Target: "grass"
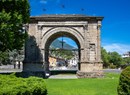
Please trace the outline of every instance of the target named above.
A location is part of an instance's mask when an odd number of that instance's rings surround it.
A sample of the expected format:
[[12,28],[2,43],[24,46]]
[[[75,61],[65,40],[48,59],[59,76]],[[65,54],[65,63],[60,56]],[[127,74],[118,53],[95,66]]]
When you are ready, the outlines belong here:
[[45,81],[47,85],[48,95],[117,95],[117,89],[119,78],[119,74],[115,73],[107,73],[105,77],[103,78],[87,79],[46,79]]

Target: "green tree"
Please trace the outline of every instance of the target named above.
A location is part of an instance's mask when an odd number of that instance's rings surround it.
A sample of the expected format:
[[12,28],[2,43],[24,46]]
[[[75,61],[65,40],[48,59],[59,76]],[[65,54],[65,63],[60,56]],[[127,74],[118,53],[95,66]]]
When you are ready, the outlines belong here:
[[124,60],[124,64],[130,64],[130,57],[125,58],[122,60]]
[[121,64],[125,63],[123,62],[123,58],[120,56],[122,55],[120,55],[116,52],[110,52],[108,53],[110,56],[110,63],[112,63],[112,64],[117,66],[115,67],[120,67],[121,65]]
[[61,49],[58,50],[54,48],[51,48],[51,51],[49,52],[51,56],[60,57],[64,59],[68,59],[68,60],[72,58],[73,58],[74,55],[72,51],[66,50],[59,50]]
[[0,53],[0,66],[4,64],[4,65],[8,63],[8,59],[9,59],[8,55],[8,51],[2,52],[1,50]]
[[29,20],[29,4],[28,0],[0,0],[0,48],[1,46],[0,51],[2,51],[3,52],[7,50],[20,49],[22,48],[20,47],[22,47],[26,37],[26,33],[23,28],[23,24],[26,24]]
[[15,49],[18,50],[22,48],[24,43],[27,36],[27,35],[24,29],[23,30],[23,25],[27,23],[29,20],[29,14],[30,16],[29,9],[29,4],[28,0],[0,0],[0,64],[5,64],[9,57],[9,51],[11,51]]
[[105,68],[109,67],[110,63],[109,61],[110,57],[105,49],[102,47],[101,50],[101,56],[103,63],[103,67]]
[[103,63],[104,68],[109,68],[107,67],[114,68],[122,66],[121,65],[126,63],[130,63],[130,59],[128,58],[129,59],[124,59],[120,56],[122,55],[120,55],[116,52],[107,52],[102,46],[101,51],[101,56]]

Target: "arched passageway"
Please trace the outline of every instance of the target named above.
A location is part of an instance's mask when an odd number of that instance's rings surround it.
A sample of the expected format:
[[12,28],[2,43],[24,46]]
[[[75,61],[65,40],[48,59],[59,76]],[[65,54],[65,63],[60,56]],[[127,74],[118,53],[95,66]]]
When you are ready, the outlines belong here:
[[58,38],[57,38],[53,41],[49,47],[49,68],[51,72],[51,74],[54,72],[58,71],[60,74],[60,72],[64,72],[64,70],[67,74],[67,72],[70,73],[69,71],[72,71],[73,73],[77,73],[75,72],[79,69],[78,66],[79,68],[78,64],[80,61],[80,49],[78,47],[77,43],[73,40],[70,38],[63,36]]
[[75,41],[77,43],[79,51],[79,59],[80,69],[78,69],[77,75],[79,78],[92,77],[98,77],[102,76],[102,63],[101,59],[100,40],[100,32],[101,22],[103,18],[103,17],[84,16],[82,15],[45,15],[47,16],[42,16],[30,17],[30,22],[26,29],[27,29],[29,37],[26,43],[25,53],[25,57],[23,70],[26,72],[31,72],[31,71],[35,72],[44,71],[45,73],[49,71],[48,59],[49,51],[49,47],[52,42],[53,41],[57,38],[63,36],[68,37]]
[[[56,62],[59,62],[58,64],[60,64],[60,61],[61,63],[65,63],[68,64],[69,66],[65,66],[65,67],[63,66],[65,68],[66,67],[67,70],[67,67],[70,67],[72,65],[72,62],[71,62],[71,64],[69,65],[69,62],[68,61],[76,61],[77,63],[74,64],[77,65],[77,68],[72,68],[70,69],[68,68],[70,71],[71,69],[74,70],[74,69],[80,70],[80,64],[79,63],[80,63],[80,44],[77,38],[75,37],[75,35],[73,35],[67,32],[62,32],[62,31],[56,33],[58,33],[53,34],[48,39],[45,46],[45,61],[47,63],[46,65],[47,65],[46,70],[49,70],[50,64],[51,64],[51,62],[49,62],[49,60],[52,61],[50,60],[50,51],[53,51],[54,52],[55,51],[56,52],[56,51],[62,53],[63,52],[63,53],[67,53],[67,52],[72,55],[72,58],[71,59],[73,59],[73,60],[70,60],[66,58],[65,57],[59,56],[58,55],[55,55],[55,56],[51,55],[51,59],[54,60],[53,64],[55,66],[56,65]],[[65,38],[66,37],[67,38],[68,37],[68,38],[71,38],[73,41],[76,42],[77,45],[77,48],[70,48],[68,49],[64,47],[64,45],[63,46],[58,46],[58,48],[57,49],[52,49],[52,48],[50,48],[50,45],[52,44],[53,41],[56,39],[60,37],[64,37]],[[66,55],[66,56],[70,56],[70,55]],[[75,54],[75,55],[72,55],[72,54]],[[78,54],[76,55],[76,53]],[[59,70],[61,69],[59,68]],[[64,41],[63,44],[64,44]],[[57,43],[57,44],[59,44]],[[74,59],[75,58],[75,60]],[[58,60],[56,61],[56,60]],[[57,67],[58,68],[58,66]],[[56,43],[55,44],[56,44]],[[49,63],[49,64],[48,64]],[[56,69],[56,68],[55,68]],[[58,70],[58,69],[57,70]]]
[[[71,28],[65,27],[60,28],[62,27],[58,28],[60,27],[56,28],[54,28],[49,30],[44,36],[42,40],[44,41],[42,42],[46,44],[42,44],[44,49],[43,54],[44,52],[43,56],[44,54],[44,59],[43,59],[45,63],[45,67],[44,70],[48,72],[49,70],[49,63],[48,59],[50,58],[48,58],[49,52],[49,47],[52,42],[53,41],[57,38],[60,37],[65,36],[63,37],[68,37],[72,39],[77,43],[79,52],[79,68],[80,66],[81,56],[84,56],[82,55],[81,54],[81,47],[83,47],[82,40],[83,42],[83,38],[80,33],[79,33],[75,30]],[[80,71],[80,68],[79,69]]]

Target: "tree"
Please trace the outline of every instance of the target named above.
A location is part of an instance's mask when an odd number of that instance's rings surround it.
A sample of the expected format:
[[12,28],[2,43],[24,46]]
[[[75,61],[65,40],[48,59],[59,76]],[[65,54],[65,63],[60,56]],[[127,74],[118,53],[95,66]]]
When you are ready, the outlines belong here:
[[61,57],[61,58],[69,60],[70,59],[74,57],[73,52],[68,50],[61,50],[63,49],[59,50],[61,49],[58,50],[54,48],[51,48],[51,51],[48,53],[52,56],[57,57]]
[[107,53],[110,55],[110,63],[112,63],[112,64],[117,66],[115,67],[120,67],[121,65],[122,63],[123,65],[123,58],[120,56],[122,55],[120,55],[116,52],[111,52]]
[[105,49],[102,47],[101,50],[101,56],[103,63],[103,67],[107,68],[108,66],[109,68],[110,62],[109,61],[110,57]]
[[123,59],[125,64],[130,64],[130,57],[125,58]]
[[22,48],[24,43],[27,36],[27,35],[24,29],[23,30],[23,25],[27,23],[29,20],[29,14],[30,16],[29,9],[29,4],[28,0],[0,0],[0,63],[3,64],[7,63],[6,61],[8,60],[9,56],[9,51],[11,51],[15,49],[18,50]]
[[0,0],[0,48],[1,46],[0,51],[5,52],[3,51],[16,49],[18,50],[22,48],[24,42],[26,37],[26,33],[23,28],[23,24],[26,24],[29,20],[29,4],[28,0]]
[[103,48],[101,48],[101,57],[103,62],[103,66],[106,68],[110,67],[111,68],[121,67],[121,65],[127,62],[128,64],[130,61],[129,59],[124,59],[120,56],[122,55],[120,55],[116,52],[108,52]]
[[8,62],[8,58],[9,60],[8,55],[8,51],[2,52],[1,50],[0,53],[0,66],[4,64],[7,64]]

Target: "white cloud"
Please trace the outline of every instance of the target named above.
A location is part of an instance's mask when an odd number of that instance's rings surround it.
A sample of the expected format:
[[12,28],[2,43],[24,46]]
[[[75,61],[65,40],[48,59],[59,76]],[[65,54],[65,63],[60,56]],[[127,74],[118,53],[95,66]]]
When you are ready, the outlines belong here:
[[102,46],[109,52],[111,52],[115,51],[119,53],[119,54],[123,54],[127,52],[128,51],[130,51],[130,45],[121,44],[117,43],[115,43],[111,44]]

